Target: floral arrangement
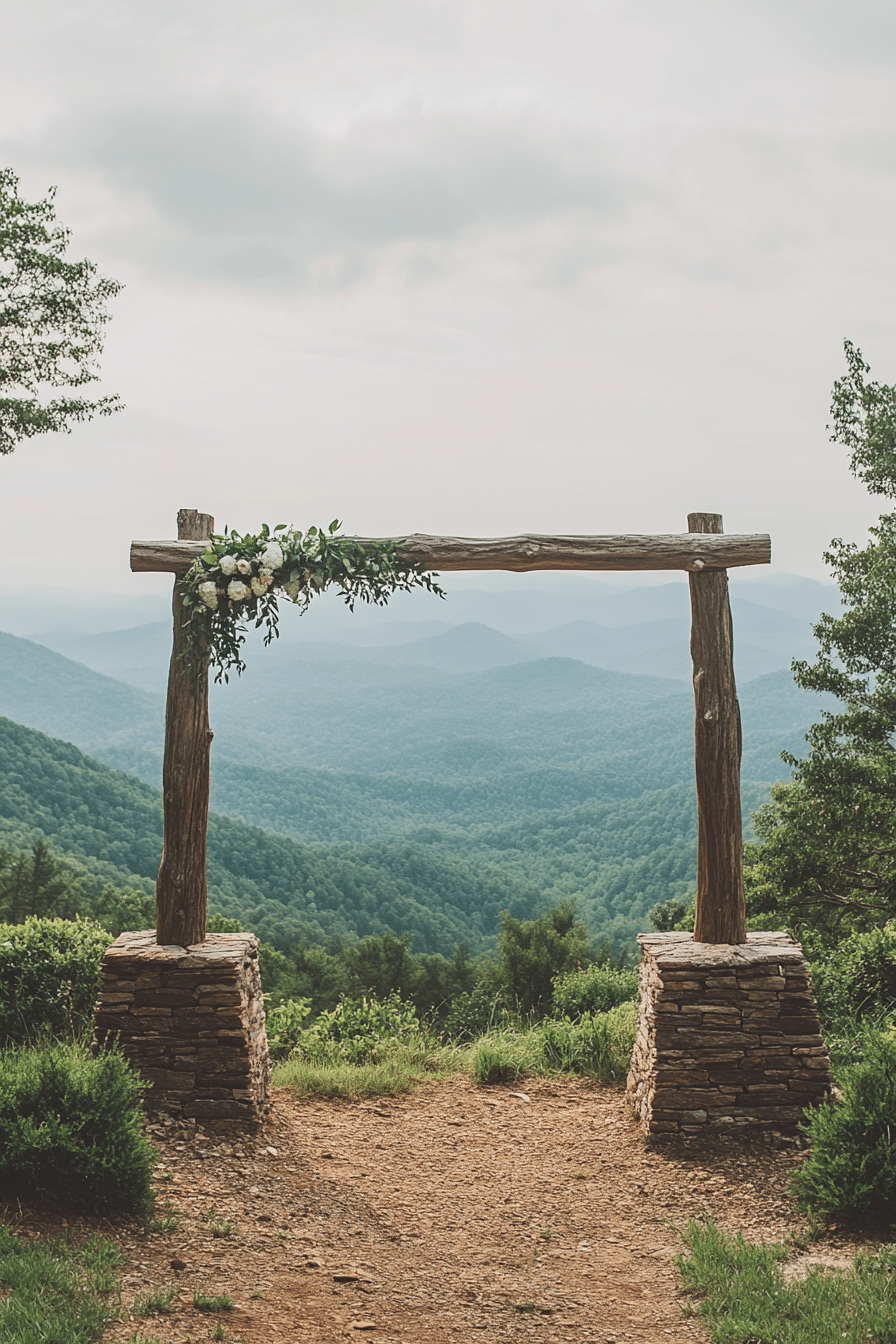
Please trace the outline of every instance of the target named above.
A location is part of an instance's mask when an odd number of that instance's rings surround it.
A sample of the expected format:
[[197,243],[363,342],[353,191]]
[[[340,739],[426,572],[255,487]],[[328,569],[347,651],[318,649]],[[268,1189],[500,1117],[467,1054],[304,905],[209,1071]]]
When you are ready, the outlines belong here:
[[264,644],[278,636],[278,598],[282,597],[306,610],[313,596],[334,584],[351,610],[357,600],[385,606],[392,592],[420,587],[444,597],[431,572],[399,560],[394,542],[360,542],[339,534],[340,523],[336,520],[326,529],[311,527],[305,533],[281,523],[271,530],[265,523],[259,535],[241,534],[227,530],[210,538],[203,554],[195,560],[185,576],[183,602],[188,614],[186,660],[196,676],[207,662],[217,669],[215,681],[228,680],[228,670],[245,671],[241,653],[249,621],[265,629]]

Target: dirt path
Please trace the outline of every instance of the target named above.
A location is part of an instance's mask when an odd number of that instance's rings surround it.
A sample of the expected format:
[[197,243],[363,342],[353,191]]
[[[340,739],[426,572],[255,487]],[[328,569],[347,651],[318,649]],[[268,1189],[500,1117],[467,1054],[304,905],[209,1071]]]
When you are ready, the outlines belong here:
[[[671,1259],[681,1246],[669,1223],[708,1214],[728,1229],[743,1229],[750,1240],[778,1240],[800,1223],[786,1195],[787,1177],[799,1154],[754,1142],[645,1148],[618,1090],[577,1083],[534,1082],[518,1089],[479,1088],[466,1079],[452,1079],[404,1099],[356,1104],[293,1101],[287,1092],[278,1093],[274,1120],[261,1139],[229,1139],[171,1129],[153,1135],[160,1147],[159,1212],[169,1201],[181,1220],[177,1230],[145,1237],[119,1237],[127,1252],[124,1303],[161,1285],[177,1284],[174,1313],[111,1326],[108,1340],[129,1341],[135,1330],[164,1342],[209,1340],[220,1320],[227,1341],[257,1344],[292,1340],[318,1344],[350,1337],[418,1344],[440,1341],[578,1340],[683,1344],[707,1338],[699,1326],[682,1318]],[[236,1309],[221,1316],[201,1315],[191,1304],[196,1292],[232,1295]],[[206,1218],[210,1210],[236,1225],[235,1235],[214,1238]]]

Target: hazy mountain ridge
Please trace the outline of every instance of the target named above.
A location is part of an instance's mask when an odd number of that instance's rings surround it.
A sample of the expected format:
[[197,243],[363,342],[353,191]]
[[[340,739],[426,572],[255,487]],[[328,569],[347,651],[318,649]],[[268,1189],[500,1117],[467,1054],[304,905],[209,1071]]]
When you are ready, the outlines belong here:
[[[417,950],[449,952],[460,941],[477,950],[492,944],[501,908],[521,918],[574,894],[595,936],[630,942],[657,901],[686,894],[693,882],[696,837],[693,788],[684,785],[621,802],[589,803],[579,808],[522,816],[497,828],[486,822],[465,832],[422,826],[402,837],[353,844],[305,845],[211,812],[208,831],[208,873],[211,906],[280,945],[307,940],[347,939],[387,930],[410,933]],[[40,836],[102,880],[150,889],[161,855],[161,793],[156,789],[88,758],[72,746],[0,718],[0,839],[23,845]],[[748,803],[761,801],[762,791],[753,789]]]
[[[538,657],[538,636],[512,635],[469,621],[401,642],[415,623],[379,620],[357,628],[332,618],[341,644],[287,638],[268,650],[251,647],[247,675],[212,689],[212,809],[209,873],[217,908],[275,937],[349,937],[388,928],[411,931],[419,947],[445,950],[464,937],[477,947],[492,937],[500,907],[522,914],[574,894],[596,935],[629,940],[643,925],[649,905],[691,889],[695,866],[696,811],[693,790],[693,698],[686,681],[603,668],[565,656]],[[95,671],[36,642],[0,634],[0,714],[76,745],[153,787],[160,783],[164,695]],[[93,761],[96,799],[78,821],[57,789],[49,813],[10,779],[3,834],[36,828],[95,863],[151,883],[161,850],[160,801],[154,789],[131,803],[115,802],[116,789]],[[788,671],[742,680],[744,808],[761,804],[767,783],[788,774],[778,758],[782,747],[801,754],[804,733],[824,704],[796,688]],[[170,654],[170,627],[168,621],[66,638],[106,669],[163,688]],[[791,636],[794,612],[751,604],[736,611],[735,626],[771,646]],[[614,619],[687,601],[686,583],[600,597]],[[678,618],[600,628],[644,649]],[[141,841],[136,849],[123,839],[122,812],[135,805]],[[573,622],[567,639],[593,639],[596,626]],[[563,627],[547,632],[552,650],[562,644]],[[688,655],[685,623],[673,637]],[[504,595],[473,594],[481,607]]]
[[[465,781],[470,795],[466,811],[476,808],[476,779],[489,779],[488,789],[510,797],[535,787],[533,771],[548,770],[541,787],[564,798],[561,805],[580,800],[585,789],[594,797],[623,797],[692,780],[692,699],[688,689],[671,680],[628,676],[565,659],[540,660],[474,673],[419,677],[414,670],[386,668],[359,662],[298,666],[289,658],[259,658],[241,681],[213,689],[211,712],[216,735],[212,753],[217,805],[224,805],[227,787],[240,788],[236,766],[252,766],[291,777],[314,770],[348,774],[371,800],[378,787],[372,779],[395,776],[425,778],[432,797],[451,812],[459,811],[449,781]],[[93,672],[35,644],[0,635],[0,714],[72,742],[102,759],[158,784],[164,721],[164,700]],[[795,688],[788,673],[775,673],[742,685],[740,693],[744,730],[744,778],[767,782],[784,774],[778,756],[782,747],[801,752],[805,727],[817,717],[822,701]],[[281,778],[273,792],[281,798],[293,789]],[[570,774],[564,786],[556,771]]]

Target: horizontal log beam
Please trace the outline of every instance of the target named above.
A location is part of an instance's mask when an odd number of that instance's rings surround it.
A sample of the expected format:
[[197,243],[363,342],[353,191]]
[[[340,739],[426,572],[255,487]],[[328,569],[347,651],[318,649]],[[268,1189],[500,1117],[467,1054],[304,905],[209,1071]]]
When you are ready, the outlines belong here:
[[[502,570],[520,572],[543,570],[618,571],[678,570],[696,572],[771,563],[771,540],[767,534],[723,535],[690,533],[659,535],[570,536],[524,535],[510,538],[480,539],[432,536],[417,534],[404,538],[354,538],[363,545],[375,541],[393,541],[401,559],[434,571],[471,570]],[[134,572],[170,572],[181,576],[204,549],[204,543],[191,541],[133,541],[129,565]]]

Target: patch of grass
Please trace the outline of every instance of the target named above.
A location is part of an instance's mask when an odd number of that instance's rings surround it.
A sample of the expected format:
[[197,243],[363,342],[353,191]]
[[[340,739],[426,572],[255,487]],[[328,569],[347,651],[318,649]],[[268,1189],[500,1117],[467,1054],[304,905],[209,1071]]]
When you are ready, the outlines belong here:
[[218,1217],[216,1210],[212,1207],[203,1217],[213,1238],[226,1238],[237,1234],[236,1225]]
[[180,1215],[171,1205],[167,1204],[162,1215],[149,1220],[141,1231],[143,1236],[170,1232],[178,1229],[180,1225]]
[[558,1072],[585,1075],[605,1083],[622,1082],[628,1073],[636,1035],[638,1006],[635,1002],[624,1002],[604,1012],[582,1015],[577,1021],[566,1017],[558,1021],[545,1021],[532,1033],[541,1038],[541,1072]]
[[118,1314],[117,1304],[103,1300],[118,1291],[119,1281],[113,1271],[120,1262],[120,1254],[114,1245],[94,1238],[79,1250],[56,1243],[24,1242],[6,1226],[0,1229],[0,1287],[8,1294],[0,1307],[0,1341],[4,1344],[32,1344],[36,1341],[59,1341],[65,1344],[91,1344],[100,1339],[107,1321]]
[[450,1076],[465,1069],[466,1060],[464,1051],[444,1046],[417,1057],[399,1048],[374,1064],[314,1064],[296,1058],[276,1067],[274,1073],[275,1085],[291,1087],[298,1096],[316,1096],[352,1100],[382,1096],[397,1096],[411,1093],[420,1083]]
[[132,1313],[139,1316],[146,1316],[156,1314],[168,1314],[174,1310],[174,1302],[177,1292],[176,1287],[172,1286],[167,1289],[159,1288],[148,1294],[144,1294],[137,1297],[131,1309]]
[[752,1246],[739,1233],[735,1238],[717,1229],[712,1223],[690,1222],[683,1235],[689,1254],[675,1257],[685,1290],[700,1303],[687,1312],[700,1318],[717,1344],[745,1344],[749,1341],[773,1341],[777,1344],[815,1344],[829,1340],[858,1344],[896,1340],[896,1250],[885,1249],[873,1255],[859,1255],[848,1272],[834,1273],[812,1268],[804,1279],[785,1284],[781,1266],[791,1255],[786,1245]]
[[225,1294],[212,1296],[196,1293],[193,1299],[194,1306],[201,1311],[212,1313],[232,1310],[234,1305],[233,1298]]
[[389,1047],[384,1043],[375,1062],[357,1064],[309,1060],[297,1055],[274,1069],[275,1084],[290,1087],[299,1095],[352,1100],[381,1096],[397,1096],[412,1092],[420,1083],[465,1072],[485,1086],[516,1081],[525,1076],[585,1075],[603,1082],[620,1082],[627,1074],[634,1042],[638,1005],[626,1002],[603,1013],[543,1022],[531,1027],[506,1027],[491,1031],[466,1046],[430,1045],[414,1050],[398,1043]]
[[526,1075],[549,1076],[560,1074],[585,1075],[606,1083],[620,1081],[627,1075],[634,1043],[637,1018],[637,1004],[627,1002],[600,1014],[586,1014],[578,1019],[546,1020],[526,1030],[516,1031],[507,1029],[491,1033],[474,1043],[471,1053],[471,1072],[474,1079],[484,1085],[514,1081]]
[[494,1034],[475,1043],[472,1050],[471,1073],[474,1080],[485,1086],[515,1081],[527,1073],[535,1071],[536,1057],[531,1048],[531,1033],[518,1034],[508,1032]]
[[215,1341],[220,1341],[224,1340],[225,1336],[223,1325],[218,1321],[212,1334],[212,1339]]

